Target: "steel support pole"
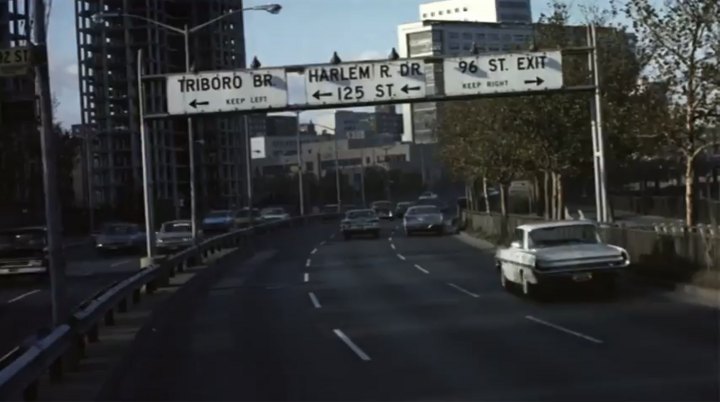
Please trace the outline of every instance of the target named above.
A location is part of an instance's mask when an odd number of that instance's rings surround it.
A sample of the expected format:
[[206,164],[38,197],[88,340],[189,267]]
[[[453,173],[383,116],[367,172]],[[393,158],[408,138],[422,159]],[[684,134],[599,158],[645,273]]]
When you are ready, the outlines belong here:
[[245,154],[246,164],[246,177],[247,193],[249,213],[250,222],[252,223],[253,219],[253,215],[252,211],[253,205],[252,161],[251,156],[251,142],[249,122],[249,118],[246,113],[244,116],[245,142],[245,146],[246,150]]
[[605,159],[605,144],[602,107],[601,86],[598,57],[598,46],[596,25],[591,26],[592,45],[593,75],[595,90],[595,111],[596,139],[598,147],[598,158],[600,191],[600,202],[602,206],[603,216],[602,222],[607,223],[612,222],[612,218],[608,200],[607,187],[607,177]]
[[[188,136],[189,170],[190,194],[190,213],[192,237],[194,241],[197,241],[198,228],[197,213],[196,175],[195,146],[194,129],[192,116],[187,118]],[[190,46],[189,42],[190,32],[185,24],[184,29],[185,65],[186,74],[191,74],[190,53]]]
[[45,56],[43,61],[35,65],[35,90],[39,105],[41,146],[43,174],[44,203],[46,218],[48,265],[52,306],[52,320],[54,326],[63,324],[69,314],[69,306],[67,300],[65,269],[65,259],[63,254],[61,209],[57,179],[57,150],[56,146],[58,139],[53,127],[52,104],[47,57],[47,36],[45,22],[45,5],[44,0],[36,0],[33,15],[35,44],[43,49]]
[[304,172],[302,156],[302,148],[300,134],[300,112],[296,112],[297,120],[296,132],[297,131],[296,137],[297,145],[296,143],[297,151],[298,175],[299,197],[299,202],[300,214],[301,216],[305,215],[304,185],[303,180],[304,182],[303,172]]
[[92,235],[95,225],[93,184],[93,163],[92,138],[94,138],[94,134],[91,135],[91,129],[84,132],[85,136],[86,168],[87,203],[88,213],[89,234]]
[[337,133],[334,133],[334,150],[336,177],[336,196],[338,212],[342,212],[341,188],[340,172],[338,150],[338,144]]
[[146,245],[146,255],[148,260],[152,260],[155,256],[155,236],[154,223],[153,182],[151,170],[151,158],[150,154],[146,127],[144,119],[145,97],[142,79],[142,68],[143,58],[142,49],[139,49],[137,60],[138,92],[138,99],[139,121],[141,142],[142,164],[143,186],[145,217]]
[[362,160],[360,167],[361,167],[361,191],[362,203],[364,208],[367,207],[366,193],[365,184],[365,160],[364,147],[363,147],[361,152],[361,156]]
[[[600,173],[601,168],[599,162],[600,151],[598,145],[598,127],[597,120],[598,120],[596,103],[598,99],[594,96],[590,101],[591,121],[591,128],[593,151],[593,163],[594,187],[596,214],[596,220],[603,223],[605,214],[603,208],[601,184]],[[588,54],[588,67],[589,71],[593,71],[593,81],[594,79],[594,54],[590,51]],[[588,26],[586,34],[587,38],[588,46],[592,46],[594,42],[591,27]]]

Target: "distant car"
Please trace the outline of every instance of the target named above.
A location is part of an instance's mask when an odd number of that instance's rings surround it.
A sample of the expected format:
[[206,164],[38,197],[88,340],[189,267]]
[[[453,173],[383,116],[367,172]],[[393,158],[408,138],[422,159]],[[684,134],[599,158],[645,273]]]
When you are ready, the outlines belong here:
[[0,276],[47,275],[49,267],[47,256],[46,239],[47,237],[46,228],[42,227],[20,227],[22,228],[5,229],[0,231]]
[[438,198],[437,194],[434,193],[430,191],[427,191],[423,193],[417,198],[420,200],[425,200],[432,199],[430,200],[436,199]]
[[146,239],[146,235],[139,225],[132,223],[111,223],[103,225],[95,240],[97,250],[104,253],[113,252],[134,252],[142,250],[145,245]]
[[269,207],[261,210],[260,215],[263,222],[272,222],[290,220],[290,214],[286,212],[283,208],[279,207]]
[[193,245],[192,230],[192,225],[190,220],[176,220],[163,223],[156,237],[156,243],[158,251],[162,254],[165,254],[179,251]]
[[520,285],[524,295],[534,296],[549,286],[563,283],[577,285],[584,283],[593,283],[612,293],[615,289],[618,277],[630,264],[629,254],[623,248],[602,243],[596,224],[589,221],[566,221],[523,225],[516,228],[511,247],[498,249],[495,257],[502,287],[508,289],[514,284]]
[[417,206],[434,206],[443,213],[448,213],[449,209],[448,205],[444,202],[440,200],[436,199],[426,198],[427,199],[423,199],[419,200],[412,205]]
[[371,204],[371,209],[373,209],[376,213],[380,219],[388,219],[392,220],[394,216],[393,213],[393,204],[389,201],[376,201]]
[[333,220],[337,218],[337,214],[341,213],[340,212],[337,204],[327,204],[322,207],[321,212],[323,215],[323,220]]
[[236,212],[231,210],[213,210],[203,219],[201,227],[206,236],[212,236],[228,232],[234,230],[236,226],[235,216],[236,218]]
[[404,216],[403,223],[404,231],[407,237],[420,232],[427,232],[434,233],[437,235],[442,235],[444,231],[444,218],[442,212],[436,207],[432,205],[422,205],[420,206],[414,206],[408,209]]
[[341,230],[345,239],[347,240],[356,235],[369,234],[378,239],[380,235],[380,225],[378,215],[371,209],[361,209],[359,210],[351,210],[346,213],[344,218],[341,223]]
[[235,216],[235,223],[236,227],[241,228],[247,227],[253,224],[258,223],[262,223],[260,211],[256,208],[251,209],[246,207],[237,212]]
[[396,205],[395,212],[395,217],[399,218],[403,218],[405,213],[413,204],[412,202],[400,202]]

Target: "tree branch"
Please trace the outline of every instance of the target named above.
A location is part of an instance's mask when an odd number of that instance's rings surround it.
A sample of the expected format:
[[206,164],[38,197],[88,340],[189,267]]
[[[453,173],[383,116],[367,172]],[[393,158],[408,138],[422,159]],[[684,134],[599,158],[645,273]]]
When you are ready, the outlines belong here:
[[716,146],[720,146],[720,140],[714,140],[716,141],[711,141],[698,147],[694,152],[690,158],[694,159],[701,153],[705,150],[711,147]]

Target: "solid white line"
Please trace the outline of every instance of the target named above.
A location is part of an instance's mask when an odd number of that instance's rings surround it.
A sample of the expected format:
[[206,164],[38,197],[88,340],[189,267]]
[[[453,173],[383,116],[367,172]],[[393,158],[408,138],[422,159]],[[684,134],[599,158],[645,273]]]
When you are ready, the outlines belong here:
[[350,339],[339,329],[334,329],[333,332],[363,361],[370,361],[371,359],[365,352]]
[[20,295],[12,299],[11,299],[7,302],[8,304],[16,302],[22,299],[32,295],[41,291],[42,290],[36,289],[35,289]]
[[406,259],[406,257],[400,254],[397,254],[397,257],[402,260],[405,261]]
[[396,246],[395,245],[391,243],[391,248],[394,250],[396,250]]
[[308,258],[306,261],[305,267],[306,265],[306,267],[310,267],[311,265],[311,259]]
[[453,283],[446,283],[450,286],[461,292],[466,294],[470,296],[476,298],[478,298],[481,297],[477,294],[469,291]]
[[309,282],[309,273],[304,273],[304,281],[305,283]]
[[116,262],[112,264],[111,263],[111,267],[113,267],[113,268],[128,264],[129,263],[133,261],[131,260],[125,260],[123,261]]
[[313,255],[317,253],[318,249],[316,248],[314,248],[311,252],[310,254]]
[[321,308],[322,307],[318,300],[316,296],[313,292],[309,292],[308,294],[314,307],[317,309]]
[[415,268],[417,269],[425,274],[429,274],[430,272],[419,265],[415,264]]
[[528,315],[524,317],[529,320],[558,330],[578,337],[589,341],[598,344],[603,344],[603,341],[593,337],[574,331],[552,323]]

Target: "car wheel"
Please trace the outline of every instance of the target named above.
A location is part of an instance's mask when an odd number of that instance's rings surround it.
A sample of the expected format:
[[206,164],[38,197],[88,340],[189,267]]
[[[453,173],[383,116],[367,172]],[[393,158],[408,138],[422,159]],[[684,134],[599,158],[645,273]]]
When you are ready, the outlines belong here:
[[524,296],[530,299],[537,299],[540,293],[539,285],[530,283],[523,273],[521,276],[522,292]]
[[502,263],[498,263],[500,280],[501,286],[504,290],[509,291],[513,290],[511,289],[512,287],[510,282],[507,278],[502,267]]

